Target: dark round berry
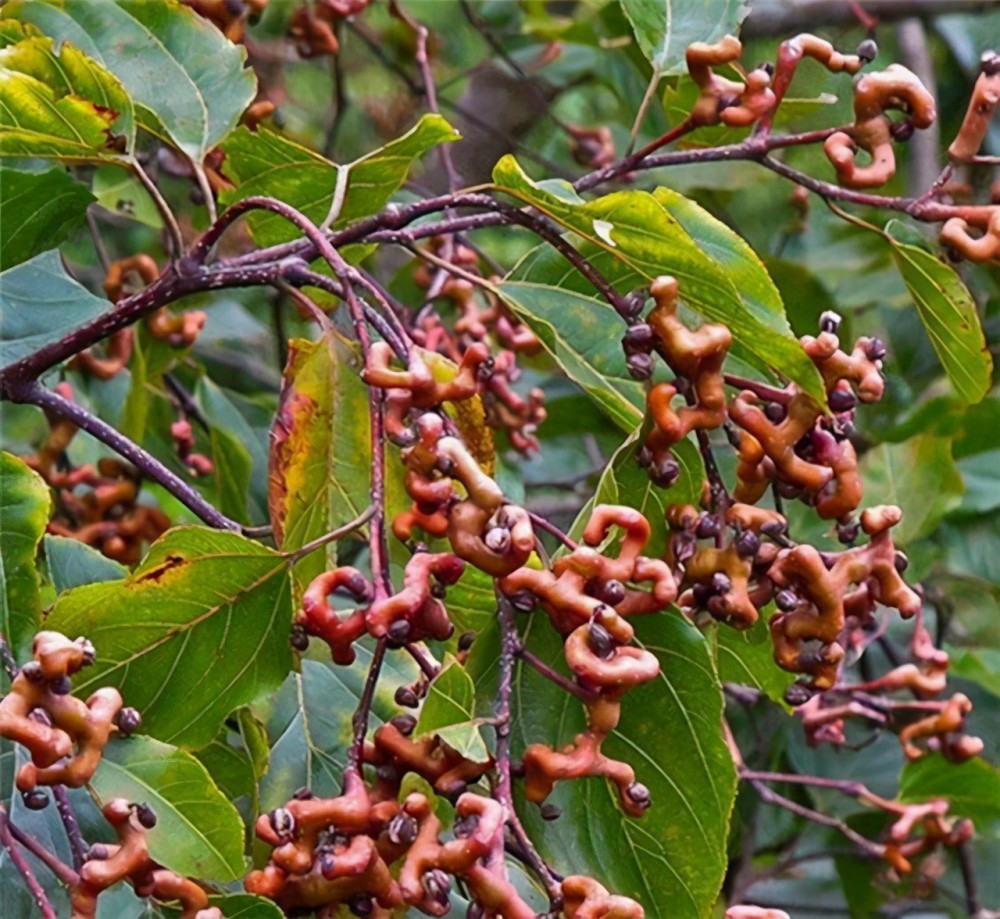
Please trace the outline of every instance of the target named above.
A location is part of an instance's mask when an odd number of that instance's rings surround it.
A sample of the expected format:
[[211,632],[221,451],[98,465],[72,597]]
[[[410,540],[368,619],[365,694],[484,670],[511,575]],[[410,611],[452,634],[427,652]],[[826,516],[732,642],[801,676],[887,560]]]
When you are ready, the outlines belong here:
[[778,609],[785,612],[789,612],[795,610],[799,604],[799,599],[796,593],[791,590],[785,589],[778,592],[775,597],[775,603]]
[[801,705],[809,701],[814,692],[807,686],[802,683],[797,682],[790,685],[786,690],[784,694],[785,700],[788,704],[794,707]]
[[296,822],[294,817],[290,811],[283,807],[279,807],[269,813],[269,821],[274,832],[281,838],[287,838],[294,835],[296,828]]
[[404,686],[400,686],[396,691],[394,697],[396,704],[408,708],[416,708],[419,704],[419,699],[414,691],[410,687]]
[[652,356],[646,353],[636,353],[628,356],[626,362],[626,366],[629,374],[634,380],[641,381],[649,380],[652,375],[654,364]]
[[866,64],[871,62],[878,56],[878,46],[874,39],[870,38],[865,38],[858,46],[856,52],[857,57]]
[[869,360],[876,361],[884,359],[887,353],[887,349],[883,341],[879,338],[873,338],[867,344],[866,351],[866,355]]
[[747,530],[740,533],[735,540],[735,546],[737,554],[742,558],[749,558],[754,556],[757,552],[760,546],[760,541],[758,536],[751,531]]
[[624,299],[621,305],[621,313],[626,320],[634,320],[640,315],[648,297],[648,290],[641,288],[630,292]]
[[589,624],[588,631],[588,640],[592,651],[599,657],[603,659],[609,658],[614,652],[614,642],[608,630],[600,623],[593,621]]
[[553,821],[559,818],[562,812],[558,807],[550,803],[542,804],[539,810],[543,820],[549,821]]
[[842,317],[833,310],[826,310],[820,315],[819,324],[820,331],[824,333],[829,333],[836,334],[842,321]]
[[764,61],[759,65],[757,69],[762,70],[770,77],[774,77],[773,76],[775,70],[773,62],[768,61]]
[[49,803],[49,796],[45,791],[39,788],[35,788],[22,794],[22,799],[25,807],[31,810],[41,810],[47,807]]
[[992,50],[987,50],[982,55],[980,63],[980,68],[982,73],[988,76],[993,76],[1000,73],[1000,54]]
[[399,732],[405,736],[409,736],[415,728],[417,721],[416,717],[410,714],[405,713],[393,717],[390,722]]
[[40,664],[36,661],[30,661],[22,666],[19,671],[29,682],[38,683],[44,681],[44,675]]
[[365,919],[374,912],[374,903],[372,897],[366,894],[356,894],[349,899],[347,903],[349,911],[354,915]]
[[99,843],[95,843],[89,847],[84,858],[85,861],[102,861],[108,859],[110,854],[107,846]]
[[857,400],[854,394],[849,390],[837,388],[833,390],[828,397],[829,407],[836,413],[840,413],[849,411],[855,408]]
[[710,589],[712,593],[719,594],[727,594],[732,588],[732,582],[729,576],[724,572],[718,571],[713,574],[710,580]]
[[458,651],[466,651],[471,648],[476,638],[476,632],[471,630],[462,633],[458,640]]
[[327,879],[333,879],[336,865],[336,860],[334,854],[328,850],[320,852],[317,862],[320,873]]
[[292,648],[299,652],[304,652],[308,649],[309,643],[309,636],[304,627],[300,624],[294,624],[289,635],[289,642]]
[[139,823],[146,829],[153,829],[157,823],[157,816],[154,810],[146,803],[136,805],[136,816]]
[[442,869],[430,869],[424,876],[423,881],[424,890],[431,899],[443,904],[448,902],[448,899],[451,888],[450,880],[447,874]]
[[787,407],[778,402],[772,401],[766,404],[764,408],[764,413],[768,420],[775,424],[779,424],[784,421],[787,416]]
[[624,600],[626,595],[626,589],[620,580],[610,579],[601,583],[599,589],[596,593],[600,600],[610,606],[616,606]]
[[695,534],[698,538],[703,539],[713,538],[721,532],[722,524],[719,517],[711,514],[703,514],[699,517],[695,532]]
[[652,482],[659,487],[667,488],[674,484],[680,475],[680,467],[676,460],[671,457],[667,457],[651,466],[649,472]]
[[455,823],[454,828],[454,835],[459,838],[467,838],[473,834],[478,826],[480,821],[479,815],[473,813],[468,815]]
[[636,460],[639,466],[643,468],[649,467],[653,461],[653,453],[649,448],[644,446],[640,449],[636,455]]
[[852,544],[858,537],[860,530],[860,525],[856,522],[854,523],[838,525],[837,530],[837,536],[838,540],[841,544],[848,545]]
[[136,731],[141,726],[142,720],[140,713],[134,707],[124,707],[119,712],[117,721],[119,732],[122,736],[127,737]]
[[404,619],[399,619],[392,623],[387,630],[387,637],[393,644],[399,645],[405,644],[408,640],[411,632],[411,627],[409,622]]
[[514,608],[521,612],[530,612],[535,609],[537,603],[537,599],[534,594],[526,590],[516,592],[508,596],[509,601]]
[[903,121],[892,126],[891,130],[892,138],[898,142],[904,143],[910,140],[914,132],[915,128],[912,122],[908,121]]
[[622,347],[627,355],[639,353],[649,353],[655,345],[656,336],[651,326],[645,323],[637,323],[629,328],[622,339]]
[[387,831],[388,837],[393,844],[408,846],[415,840],[418,832],[418,824],[414,818],[406,814],[399,813],[390,822]]
[[894,566],[897,572],[901,574],[905,572],[909,565],[908,558],[903,552],[897,551],[894,557]]
[[648,788],[640,782],[634,782],[626,788],[625,793],[630,802],[637,807],[643,810],[648,809],[652,803],[651,796]]

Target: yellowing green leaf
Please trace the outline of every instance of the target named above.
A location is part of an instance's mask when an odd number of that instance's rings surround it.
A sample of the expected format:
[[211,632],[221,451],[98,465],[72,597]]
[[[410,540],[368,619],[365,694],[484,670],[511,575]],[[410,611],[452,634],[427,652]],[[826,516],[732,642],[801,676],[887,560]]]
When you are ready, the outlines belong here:
[[114,685],[143,716],[143,731],[162,740],[195,748],[211,742],[225,716],[262,693],[276,689],[292,666],[288,637],[291,624],[291,600],[286,561],[272,550],[232,533],[187,526],[170,531],[153,545],[146,557],[125,580],[86,585],[61,595],[47,621],[48,627],[73,635],[87,635],[99,652],[94,666],[82,672],[74,684],[81,696],[101,686]]
[[57,41],[68,41],[116,75],[138,106],[143,127],[165,135],[200,165],[206,155],[233,127],[255,94],[256,82],[251,70],[245,69],[246,50],[230,43],[213,25],[176,0],[17,0],[8,4],[3,14],[32,24]]
[[[356,517],[368,506],[370,478],[370,426],[367,388],[359,377],[359,362],[345,341],[332,332],[315,342],[296,340],[291,343],[278,411],[272,431],[269,470],[269,500],[271,520],[278,543],[286,551],[293,550]],[[297,577],[308,579],[326,569],[326,561],[335,559],[335,545],[327,553],[317,552],[297,566]]]

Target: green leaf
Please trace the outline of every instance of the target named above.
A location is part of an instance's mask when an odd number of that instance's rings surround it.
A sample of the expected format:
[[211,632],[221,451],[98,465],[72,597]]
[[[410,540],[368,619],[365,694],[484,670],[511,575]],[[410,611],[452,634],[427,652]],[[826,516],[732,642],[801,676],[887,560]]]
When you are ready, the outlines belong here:
[[421,709],[414,736],[436,735],[463,756],[475,762],[489,761],[490,756],[475,717],[476,693],[473,681],[465,669],[453,655],[446,654],[442,668],[431,683]]
[[218,422],[219,416],[213,412],[214,403],[229,402],[216,386],[203,386],[199,383],[198,400],[206,406],[209,423],[209,440],[214,468],[213,475],[219,498],[219,509],[230,518],[245,522],[249,521],[247,504],[253,461],[250,453],[243,441],[232,431]]
[[198,164],[234,126],[256,93],[256,80],[251,70],[245,68],[246,50],[230,43],[213,25],[176,0],[152,3],[141,0],[16,0],[7,6],[5,14],[33,24],[57,41],[70,41],[117,76],[140,109],[140,120],[144,127],[165,135]]
[[262,897],[244,893],[224,895],[209,896],[210,905],[219,908],[226,919],[284,919],[285,913],[273,902]]
[[961,475],[951,457],[951,440],[926,434],[916,436],[897,444],[882,444],[866,452],[860,464],[866,499],[873,504],[897,504],[903,511],[903,520],[892,530],[896,545],[906,545],[932,532],[945,515],[960,504],[964,486]]
[[978,757],[961,764],[954,764],[938,754],[931,754],[905,765],[901,775],[899,797],[903,802],[917,802],[935,798],[945,798],[949,803],[949,814],[968,817],[978,822],[1000,818],[1000,769]]
[[[0,23],[0,80],[4,90],[4,105],[0,115],[0,155],[52,158],[76,162],[125,161],[124,157],[111,135],[122,137],[126,152],[132,149],[135,131],[132,101],[116,77],[72,43],[64,42],[56,55],[52,36],[41,36],[35,28],[4,18]],[[4,17],[14,14],[13,4],[3,9]]]
[[[643,191],[618,191],[578,205],[539,187],[528,178],[512,156],[507,155],[494,168],[494,180],[501,190],[518,198],[585,239],[586,243],[578,248],[611,283],[624,289],[647,283],[661,275],[673,275],[679,282],[681,299],[709,321],[725,323],[732,332],[736,354],[742,350],[792,380],[819,401],[825,401],[825,392],[817,370],[781,318],[768,309],[763,310],[764,320],[740,296],[730,274],[739,278],[750,270],[745,250],[741,248],[722,265],[716,263],[654,195]],[[544,265],[543,278],[557,288],[589,291],[589,283],[568,266],[557,281],[549,276],[551,261],[528,257],[510,274],[509,281],[540,281],[531,275],[538,265]],[[712,236],[716,249],[732,244],[694,208],[684,208],[685,217],[699,233]],[[755,271],[757,284],[763,283]]]
[[44,538],[44,549],[48,573],[58,593],[77,587],[93,583],[123,579],[128,573],[127,568],[105,556],[97,550],[75,539],[46,534]]
[[459,582],[447,589],[446,605],[449,616],[455,627],[457,635],[471,630],[478,633],[491,627],[495,622],[496,598],[493,578],[474,567],[468,564]]
[[621,0],[622,7],[631,24],[640,48],[645,56],[661,75],[686,74],[685,51],[688,45],[696,41],[715,42],[727,34],[736,35],[749,10],[745,0]]
[[[354,666],[345,667],[303,658],[301,672],[289,674],[280,690],[253,704],[250,708],[265,726],[270,747],[270,767],[260,784],[260,807],[265,811],[284,804],[298,787],[309,787],[318,795],[335,795],[341,792],[346,755],[352,739],[352,716],[360,700],[371,653],[363,644],[357,647],[358,656]],[[408,655],[396,653],[386,657],[377,687],[373,708],[372,728],[400,711],[393,698],[398,686],[412,683],[419,671]]]
[[757,689],[774,702],[787,708],[784,697],[785,691],[795,680],[795,676],[779,668],[775,662],[768,624],[770,616],[765,614],[750,629],[738,630],[720,624],[714,628],[714,645],[716,665],[722,682],[739,684]]
[[234,802],[241,797],[256,798],[256,785],[257,775],[248,750],[243,745],[241,735],[224,724],[213,741],[195,752],[194,756],[206,769],[215,784],[228,800]]
[[1000,649],[981,648],[979,649],[963,649],[959,651],[948,649],[951,656],[949,674],[973,682],[1000,699]]
[[0,223],[0,271],[21,263],[60,243],[83,224],[88,204],[95,199],[82,184],[71,178],[64,170],[56,168],[43,173],[20,172],[6,168],[0,168],[0,197],[7,217]]
[[91,190],[99,205],[117,216],[129,218],[139,223],[157,230],[163,229],[163,220],[152,199],[147,191],[136,177],[115,166],[99,166],[94,172],[91,186]]
[[147,833],[150,855],[156,861],[177,873],[207,881],[226,882],[238,879],[244,874],[243,841],[243,824],[236,809],[214,783],[203,765],[189,753],[142,735],[127,739],[113,739],[105,749],[101,762],[89,785],[102,805],[117,797],[150,805],[156,814],[157,825]]
[[991,389],[993,362],[972,296],[954,269],[918,246],[900,242],[892,236],[894,229],[891,222],[884,236],[891,245],[894,259],[936,353],[958,396],[968,404],[978,403]]
[[641,430],[636,430],[615,452],[601,476],[593,498],[584,506],[568,532],[574,539],[579,539],[591,515],[594,506],[598,504],[618,504],[638,509],[651,522],[651,537],[642,554],[652,557],[662,556],[666,548],[667,533],[665,515],[667,508],[674,504],[695,504],[699,502],[705,477],[703,462],[696,446],[686,439],[674,446],[673,453],[681,468],[681,475],[670,488],[664,489],[654,485],[646,472],[637,462],[636,455],[644,438]]
[[[295,207],[319,225],[327,218],[341,170],[347,170],[346,194],[334,226],[378,212],[405,181],[415,161],[437,145],[459,139],[457,132],[439,115],[424,115],[412,129],[401,137],[349,164],[341,166],[263,126],[254,132],[242,126],[221,145],[226,157],[224,171],[238,186],[236,190],[222,195],[226,205],[254,195],[273,196]],[[251,214],[248,220],[257,244],[267,246],[297,238],[301,234],[294,226],[273,214]]]
[[224,718],[236,708],[279,686],[292,665],[288,637],[292,622],[286,560],[271,550],[235,534],[184,526],[168,532],[152,546],[145,560],[124,580],[80,587],[59,598],[47,622],[51,629],[88,636],[97,648],[97,661],[76,684],[82,695],[105,684],[118,687],[127,703],[142,712],[144,731],[160,739],[195,748],[211,742]]
[[32,354],[49,343],[59,340],[71,331],[110,309],[108,301],[95,296],[66,273],[58,251],[50,250],[0,273],[0,310],[4,316],[0,327],[0,369]]
[[645,408],[645,396],[642,386],[628,377],[617,328],[620,318],[607,302],[553,287],[522,282],[505,281],[497,289],[504,302],[536,335],[564,372],[623,430],[631,432],[642,420]]
[[[631,691],[623,702],[621,723],[603,747],[605,754],[632,763],[640,781],[649,787],[654,805],[642,819],[624,818],[617,804],[617,794],[603,779],[591,778],[559,783],[550,799],[566,817],[556,822],[543,821],[536,807],[525,805],[520,812],[532,838],[559,873],[589,873],[616,892],[639,900],[650,919],[707,919],[712,913],[726,867],[726,838],[736,788],[735,769],[721,732],[722,697],[712,663],[709,644],[692,624],[677,614],[668,614],[634,619],[644,645],[660,659],[662,673],[656,681]],[[584,727],[581,703],[523,665],[517,668],[513,734],[520,746],[539,741],[558,746],[572,741],[573,735]],[[534,615],[527,632],[528,647],[548,663],[562,668],[562,642],[542,616]]]
[[18,660],[26,660],[30,654],[32,638],[39,626],[41,611],[38,579],[35,564],[37,548],[48,522],[50,503],[49,490],[42,478],[17,457],[0,451],[0,629]]
[[[269,504],[271,521],[278,544],[285,551],[294,550],[359,515],[368,506],[371,450],[367,388],[360,378],[358,361],[348,344],[333,331],[317,341],[296,340],[291,342],[279,408],[272,428],[269,477]],[[336,557],[336,546],[332,543],[325,552],[316,551],[297,566],[296,577],[301,582],[321,573]]]

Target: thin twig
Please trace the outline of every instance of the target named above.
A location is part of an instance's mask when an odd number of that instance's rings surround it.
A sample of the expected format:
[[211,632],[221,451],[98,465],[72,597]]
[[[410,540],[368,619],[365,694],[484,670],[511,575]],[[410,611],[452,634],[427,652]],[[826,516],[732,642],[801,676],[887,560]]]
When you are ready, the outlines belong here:
[[19,668],[12,652],[11,648],[4,635],[0,632],[0,663],[9,680],[13,681],[17,675]]
[[57,919],[57,915],[48,897],[32,871],[19,846],[11,834],[8,815],[4,809],[0,806],[0,847],[7,849],[11,862],[24,881],[43,919]]
[[153,201],[163,221],[171,242],[174,257],[179,257],[184,250],[183,236],[173,211],[160,192],[156,184],[137,160],[132,160],[131,166],[135,174]]
[[370,505],[367,509],[352,520],[325,534],[312,540],[296,550],[280,553],[294,564],[309,554],[330,543],[338,540],[360,528],[372,518],[379,509],[374,505]]
[[35,839],[10,821],[8,816],[7,821],[7,827],[13,839],[26,849],[36,858],[46,866],[59,881],[69,887],[76,887],[80,882],[80,877],[77,872],[67,865]]
[[66,789],[64,785],[55,785],[51,788],[56,807],[68,839],[72,854],[74,868],[78,870],[82,867],[90,847],[81,831]]
[[363,750],[376,688],[382,665],[388,645],[388,638],[382,637],[376,643],[360,700],[352,719],[353,739],[347,755],[346,771],[360,772],[363,761]]
[[494,797],[506,810],[507,824],[520,848],[525,861],[536,873],[548,892],[552,910],[557,913],[562,907],[561,883],[552,870],[536,851],[516,812],[512,793],[510,737],[511,731],[511,703],[514,667],[518,656],[522,650],[516,627],[516,611],[507,598],[497,595],[497,615],[501,636],[500,674],[494,709],[496,740],[496,781],[493,791]]
[[158,483],[208,525],[221,529],[240,531],[240,524],[221,513],[188,484],[145,450],[119,432],[115,427],[100,419],[81,406],[42,386],[36,381],[7,394],[12,401],[35,405],[57,416],[73,422],[77,426],[130,461],[148,478]]

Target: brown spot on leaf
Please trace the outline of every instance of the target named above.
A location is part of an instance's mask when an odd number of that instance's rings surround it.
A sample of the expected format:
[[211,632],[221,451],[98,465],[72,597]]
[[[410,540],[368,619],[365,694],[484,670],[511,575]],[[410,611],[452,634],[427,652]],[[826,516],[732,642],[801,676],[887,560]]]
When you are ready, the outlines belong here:
[[165,576],[171,571],[183,565],[186,559],[180,555],[172,554],[165,557],[163,561],[155,567],[144,573],[136,580],[136,584],[145,586],[150,583],[161,583]]

